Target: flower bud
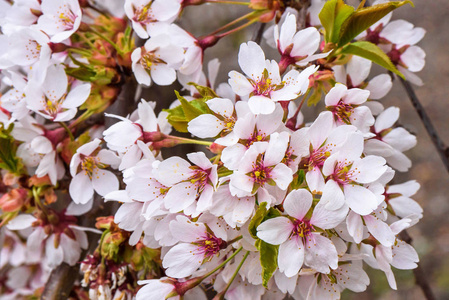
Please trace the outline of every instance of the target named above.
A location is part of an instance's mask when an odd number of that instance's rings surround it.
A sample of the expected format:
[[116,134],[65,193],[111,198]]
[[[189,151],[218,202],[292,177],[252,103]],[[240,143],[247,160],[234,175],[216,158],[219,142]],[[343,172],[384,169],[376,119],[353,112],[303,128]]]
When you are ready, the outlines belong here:
[[28,199],[28,192],[26,189],[20,188],[18,189],[14,189],[12,190],[8,193],[3,195],[0,199],[0,207],[2,211],[6,212],[10,212],[17,211],[25,204],[27,199]]

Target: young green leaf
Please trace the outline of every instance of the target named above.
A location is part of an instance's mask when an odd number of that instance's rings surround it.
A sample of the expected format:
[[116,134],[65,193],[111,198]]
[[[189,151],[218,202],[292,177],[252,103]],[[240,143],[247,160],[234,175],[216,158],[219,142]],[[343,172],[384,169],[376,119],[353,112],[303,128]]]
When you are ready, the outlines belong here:
[[266,206],[267,206],[267,202],[262,202],[259,206],[249,224],[249,232],[253,238],[258,239],[257,234],[257,228],[263,220],[267,214],[268,212]]
[[404,79],[404,75],[394,66],[389,57],[377,46],[371,42],[363,41],[359,41],[347,45],[347,46],[343,47],[341,53],[347,54],[351,54],[359,56],[367,59],[372,61],[390,71],[398,75]]
[[213,89],[210,88],[206,86],[202,86],[197,84],[193,82],[189,82],[188,85],[191,85],[195,87],[200,95],[207,100],[214,99],[212,98],[217,98],[218,96]]
[[267,285],[273,274],[276,270],[278,265],[277,266],[277,261],[279,245],[272,245],[258,239],[257,246],[260,252],[260,260],[262,268],[262,274],[263,286],[267,288]]
[[363,7],[358,9],[348,18],[345,21],[341,27],[340,32],[338,44],[342,46],[348,43],[361,33],[367,29],[386,15],[395,9],[404,5],[408,3],[413,6],[413,3],[408,0],[406,1],[395,1],[383,3],[368,7]]
[[346,20],[354,13],[354,8],[351,6],[345,4],[343,0],[330,0],[324,4],[323,8],[319,14],[320,21],[323,26],[325,30],[325,42],[337,43],[338,41],[341,27]]
[[201,101],[196,101],[194,100],[189,102],[176,91],[175,92],[175,93],[178,99],[181,103],[182,108],[187,121],[190,121],[195,118],[202,114],[211,113],[208,107],[204,102],[206,101],[202,98]]

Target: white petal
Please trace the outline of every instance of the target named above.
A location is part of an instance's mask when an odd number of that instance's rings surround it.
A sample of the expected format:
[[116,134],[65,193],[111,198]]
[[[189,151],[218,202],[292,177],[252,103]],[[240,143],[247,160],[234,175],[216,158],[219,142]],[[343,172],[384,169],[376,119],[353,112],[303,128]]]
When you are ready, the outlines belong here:
[[267,220],[260,224],[257,228],[257,236],[264,241],[270,244],[277,245],[281,244],[287,240],[290,235],[292,231],[294,226],[288,218],[284,217],[277,217],[272,219]]
[[344,185],[344,194],[348,205],[352,210],[358,214],[362,215],[366,215],[374,211],[378,207],[378,202],[375,195],[371,191],[364,187],[356,185],[349,185]]
[[340,208],[344,205],[345,201],[345,196],[338,183],[331,179],[326,182],[320,201],[324,204],[326,209],[331,210],[339,209]]
[[20,230],[31,227],[33,222],[37,220],[34,216],[27,214],[21,214],[16,217],[7,223],[7,228],[10,230]]
[[227,126],[224,122],[220,120],[216,117],[210,114],[203,114],[190,121],[188,124],[188,131],[194,135],[200,138],[210,138],[215,137]]
[[91,181],[87,174],[83,171],[74,176],[70,184],[69,189],[69,193],[73,201],[78,204],[84,204],[88,202],[93,196],[94,192]]
[[332,241],[325,237],[318,234],[312,234],[307,238],[306,245],[306,249],[305,262],[306,264],[319,272],[327,274],[330,272],[329,267],[335,270],[338,266],[338,254],[336,249]]
[[286,198],[283,205],[286,213],[291,216],[299,220],[302,220],[309,210],[313,202],[313,198],[311,194],[305,189],[297,189],[299,190],[294,190],[289,193]]
[[93,188],[99,195],[104,196],[109,193],[111,192],[119,189],[119,182],[116,176],[110,171],[103,169],[98,169],[92,176],[92,184]]
[[304,260],[304,255],[305,251],[304,246],[300,238],[292,238],[281,244],[279,248],[278,261],[279,271],[284,273],[288,277],[292,277],[298,274],[303,264]]
[[257,114],[271,114],[275,109],[275,104],[273,100],[264,96],[253,96],[249,99],[248,104],[252,113]]

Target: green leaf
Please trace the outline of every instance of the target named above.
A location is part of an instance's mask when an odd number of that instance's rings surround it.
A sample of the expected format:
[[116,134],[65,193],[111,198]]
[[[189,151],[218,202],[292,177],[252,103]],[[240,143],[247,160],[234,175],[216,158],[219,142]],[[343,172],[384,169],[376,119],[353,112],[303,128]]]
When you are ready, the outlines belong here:
[[317,105],[320,101],[322,97],[322,85],[321,83],[317,83],[319,84],[314,88],[312,93],[309,98],[308,97],[307,104],[308,106]]
[[211,113],[209,108],[205,102],[207,98],[202,98],[193,100],[189,102],[182,96],[176,91],[175,92],[177,97],[182,104],[172,109],[164,109],[164,111],[168,112],[167,121],[179,132],[188,132],[187,128],[188,122],[202,114],[206,114]]
[[368,7],[363,7],[356,10],[344,23],[341,27],[340,32],[338,44],[342,46],[348,43],[361,33],[367,29],[393,10],[404,5],[408,3],[413,6],[413,3],[408,0],[406,1],[395,1],[383,3]]
[[294,189],[299,189],[300,187],[303,183],[305,179],[305,173],[303,169],[300,169],[295,175],[291,184],[291,188]]
[[189,102],[176,91],[175,92],[175,93],[178,99],[181,103],[183,111],[187,121],[190,121],[195,118],[202,114],[205,114],[210,112],[210,111],[208,107],[204,102],[205,102],[202,98],[202,101],[196,101],[194,100]]
[[260,252],[260,260],[262,268],[262,274],[263,286],[267,289],[267,285],[273,274],[276,270],[278,265],[277,266],[277,261],[279,245],[272,245],[265,242],[261,240],[258,240],[258,248]]
[[206,101],[215,98],[219,97],[218,96],[213,89],[210,88],[206,86],[202,86],[197,84],[193,82],[189,82],[188,85],[190,85],[194,86],[202,97],[205,98]]
[[4,129],[2,124],[0,122],[0,164],[0,168],[10,171],[10,172],[18,175],[24,173],[23,165],[21,159],[16,156],[17,147],[15,143],[15,139],[10,135],[13,127],[12,123],[8,129]]
[[257,228],[263,220],[267,214],[268,212],[266,208],[267,204],[267,202],[262,202],[259,206],[249,224],[249,232],[253,238],[258,239],[257,234]]
[[80,80],[85,81],[91,82],[94,81],[94,77],[96,76],[96,72],[91,69],[86,68],[82,67],[78,67],[80,68],[66,68],[65,70],[66,74]]
[[351,54],[359,56],[370,60],[405,79],[404,75],[396,68],[389,58],[379,47],[372,43],[367,41],[359,41],[347,45],[347,46],[343,47],[341,53],[347,54]]
[[345,4],[343,0],[330,0],[324,4],[323,8],[319,14],[320,21],[323,26],[325,30],[325,42],[337,43],[340,35],[340,31],[341,27],[346,20],[354,13],[354,8],[351,6]]

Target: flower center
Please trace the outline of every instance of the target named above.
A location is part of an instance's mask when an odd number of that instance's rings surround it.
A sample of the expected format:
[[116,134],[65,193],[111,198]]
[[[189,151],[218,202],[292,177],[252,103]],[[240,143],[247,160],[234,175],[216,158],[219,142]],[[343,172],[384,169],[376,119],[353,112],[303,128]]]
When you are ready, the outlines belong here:
[[265,167],[262,163],[263,162],[258,162],[257,164],[253,166],[253,170],[250,174],[250,175],[253,179],[254,183],[255,183],[261,186],[265,186],[264,185],[270,178],[270,172],[269,168]]
[[351,168],[352,162],[348,164],[344,162],[338,162],[334,172],[335,173],[331,175],[333,180],[340,184],[341,185],[346,185],[352,183],[354,175],[358,172],[360,173],[357,169],[353,170]]
[[208,258],[213,256],[217,253],[222,249],[226,248],[226,242],[221,239],[216,237],[212,234],[206,231],[206,235],[204,239],[196,243],[200,248],[199,249],[201,253],[205,253],[203,254]]
[[99,159],[97,157],[87,156],[89,157],[85,157],[81,163],[81,168],[85,173],[91,179],[94,174],[98,173],[99,168],[104,168],[105,166],[104,164],[100,163]]
[[338,104],[334,106],[332,111],[339,121],[340,121],[347,124],[351,124],[350,120],[350,116],[351,116],[354,110],[354,108],[352,105],[344,103],[341,99]]
[[134,21],[146,24],[156,21],[152,12],[151,5],[151,3],[139,8],[138,8],[135,10]]
[[73,29],[75,20],[76,20],[77,16],[70,10],[65,10],[64,12],[60,12],[59,15],[59,25],[61,25],[65,30],[69,30]]
[[321,168],[323,165],[325,160],[331,155],[332,149],[332,145],[328,144],[323,147],[313,150],[312,154],[310,155],[309,160],[308,167],[309,165],[309,170],[311,170],[316,167]]
[[313,227],[309,222],[305,221],[297,220],[297,218],[294,222],[295,227],[292,232],[292,236],[298,236],[302,238],[307,238],[313,230]]

